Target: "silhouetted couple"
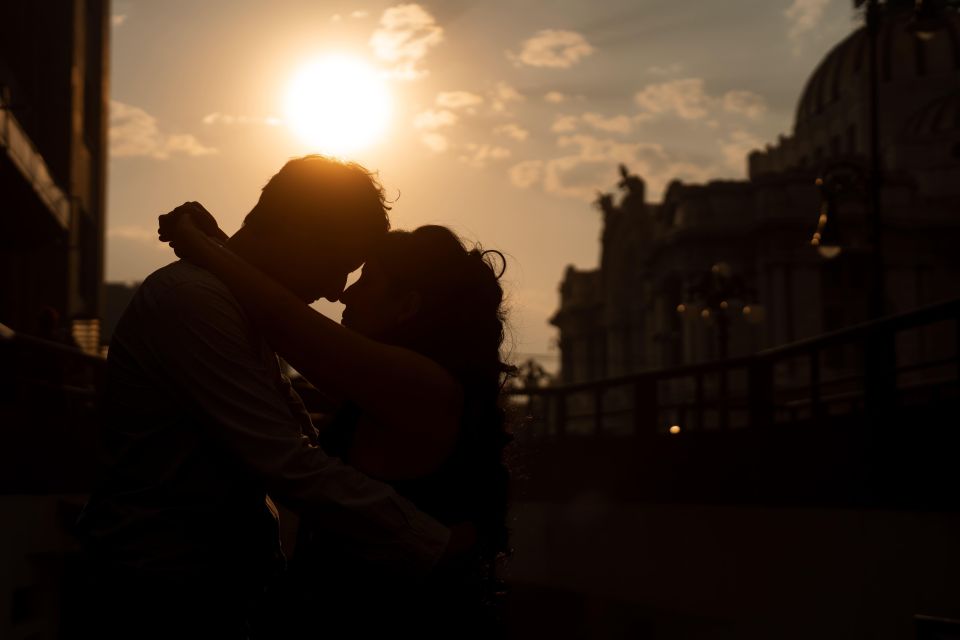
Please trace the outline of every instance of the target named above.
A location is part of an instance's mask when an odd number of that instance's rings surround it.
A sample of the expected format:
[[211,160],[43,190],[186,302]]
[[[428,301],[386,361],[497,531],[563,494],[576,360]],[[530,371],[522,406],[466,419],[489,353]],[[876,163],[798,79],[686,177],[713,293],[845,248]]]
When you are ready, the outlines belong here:
[[[445,227],[427,226],[411,231],[390,231],[383,192],[374,177],[359,165],[311,155],[290,161],[268,183],[239,231],[228,239],[199,203],[186,203],[160,219],[161,240],[169,240],[181,259],[146,278],[117,327],[108,354],[102,480],[79,518],[88,561],[86,631],[93,637],[156,638],[334,637],[389,632],[400,637],[495,637],[499,630],[495,561],[507,548],[505,517],[508,474],[501,458],[508,439],[498,399],[506,367],[500,356],[503,333],[502,289],[488,253],[467,248]],[[280,369],[277,353],[340,408],[315,424]],[[279,543],[277,510],[271,498],[302,516],[296,551],[288,568]],[[306,305],[321,297],[346,303],[342,324],[331,321]],[[347,275],[363,265],[362,277],[344,292]]]

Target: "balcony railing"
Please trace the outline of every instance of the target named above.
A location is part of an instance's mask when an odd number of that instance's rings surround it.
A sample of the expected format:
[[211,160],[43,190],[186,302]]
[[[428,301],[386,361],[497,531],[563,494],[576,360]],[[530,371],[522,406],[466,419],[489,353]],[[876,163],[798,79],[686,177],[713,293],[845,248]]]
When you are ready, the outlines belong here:
[[524,386],[510,391],[517,409],[527,414],[527,422],[517,435],[522,439],[559,439],[582,436],[600,437],[668,435],[806,423],[853,416],[880,419],[894,410],[960,400],[960,300],[953,300],[742,357],[640,373],[611,379],[548,387]]
[[82,493],[89,489],[93,473],[100,394],[105,361],[101,358],[89,355],[74,347],[17,333],[0,324],[0,461],[0,493]]

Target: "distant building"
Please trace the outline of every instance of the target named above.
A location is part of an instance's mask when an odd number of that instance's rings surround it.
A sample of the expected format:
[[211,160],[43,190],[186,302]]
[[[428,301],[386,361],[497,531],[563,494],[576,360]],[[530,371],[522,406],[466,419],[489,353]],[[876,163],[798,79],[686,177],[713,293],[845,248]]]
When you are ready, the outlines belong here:
[[51,309],[73,325],[75,337],[80,336],[91,351],[97,351],[97,328],[101,310],[107,134],[109,2],[105,0],[33,0],[0,4],[0,322],[20,332],[38,333],[37,320]]
[[[811,244],[821,202],[815,179],[826,168],[841,162],[868,167],[868,42],[862,27],[836,46],[816,68],[800,97],[793,133],[749,157],[749,179],[742,181],[715,181],[704,185],[670,184],[662,203],[646,203],[643,180],[624,171],[619,202],[607,194],[597,202],[604,216],[601,268],[586,272],[569,266],[561,286],[561,306],[551,322],[560,329],[561,381],[571,383],[718,358],[717,319],[696,302],[690,288],[716,264],[745,281],[745,291],[727,303],[729,356],[741,355],[854,324],[868,318],[869,247],[866,230],[867,198],[845,200],[840,211],[846,248],[836,259],[825,260]],[[886,310],[895,313],[960,295],[960,15],[951,10],[932,40],[919,39],[908,28],[910,11],[888,17],[879,36],[880,130],[884,175],[882,198]],[[826,365],[843,368],[842,354]],[[937,340],[913,348],[931,350]]]

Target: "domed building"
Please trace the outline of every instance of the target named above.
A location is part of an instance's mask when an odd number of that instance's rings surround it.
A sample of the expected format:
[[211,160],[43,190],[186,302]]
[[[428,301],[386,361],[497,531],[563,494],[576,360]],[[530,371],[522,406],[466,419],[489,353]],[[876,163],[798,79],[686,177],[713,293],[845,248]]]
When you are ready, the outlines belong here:
[[[571,383],[744,354],[810,337],[870,319],[868,293],[873,265],[867,188],[870,163],[869,40],[862,27],[832,49],[814,71],[801,94],[792,133],[749,155],[749,179],[742,181],[714,181],[704,185],[671,183],[662,203],[646,203],[642,178],[622,167],[621,198],[605,194],[596,203],[605,215],[600,269],[585,271],[568,267],[561,288],[561,306],[551,322],[560,329],[561,381]],[[960,64],[960,14],[949,10],[932,36],[915,32],[910,11],[893,12],[881,24],[877,46],[879,151],[882,163],[881,254],[884,276],[884,313],[899,313],[960,295]],[[828,260],[811,242],[823,201],[815,179],[840,167],[847,176],[843,195],[830,203],[839,228],[840,254]],[[836,353],[824,365],[838,369],[852,365],[851,354]],[[908,347],[919,352],[955,339],[947,335]]]

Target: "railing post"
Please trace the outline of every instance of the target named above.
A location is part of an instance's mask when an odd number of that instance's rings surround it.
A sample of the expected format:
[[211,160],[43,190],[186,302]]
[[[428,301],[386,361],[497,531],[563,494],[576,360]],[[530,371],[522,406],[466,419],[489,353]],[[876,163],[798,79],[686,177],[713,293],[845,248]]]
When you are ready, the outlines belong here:
[[864,345],[864,403],[866,422],[867,490],[867,500],[872,503],[881,503],[899,490],[895,460],[899,456],[896,452],[898,444],[893,433],[892,411],[898,402],[896,395],[896,359],[893,330],[875,325],[867,332]]
[[594,436],[597,437],[601,436],[603,431],[603,401],[604,387],[599,386],[594,389],[593,395],[594,423]]
[[695,403],[694,410],[696,417],[697,430],[704,430],[705,426],[704,415],[704,386],[703,373],[698,371],[695,376]]
[[813,420],[818,421],[822,419],[824,415],[824,408],[821,401],[821,382],[820,359],[820,351],[814,346],[809,353],[809,375],[810,395],[811,417]]
[[762,427],[771,426],[774,421],[774,399],[773,366],[769,359],[758,355],[750,366],[748,374],[749,378],[748,400],[750,417],[749,427]]
[[872,423],[879,423],[883,422],[897,401],[896,394],[896,357],[893,331],[882,327],[874,327],[867,335],[864,347],[864,390],[865,410]]
[[729,424],[728,411],[729,407],[728,398],[728,370],[725,364],[719,373],[718,398],[718,413],[719,429],[726,430]]
[[554,396],[554,401],[556,420],[556,434],[558,439],[563,439],[566,434],[566,420],[567,416],[566,395],[564,391],[559,391]]
[[658,413],[658,393],[657,382],[655,378],[648,377],[635,381],[634,386],[633,409],[633,423],[634,435],[649,434],[655,433]]
[[954,347],[957,367],[956,374],[957,372],[957,380],[960,381],[960,314],[955,319],[955,343]]

